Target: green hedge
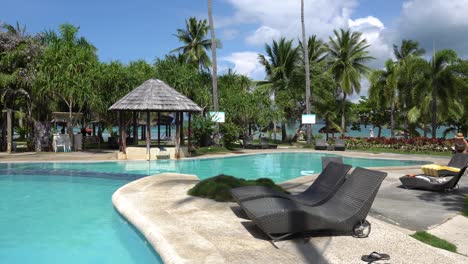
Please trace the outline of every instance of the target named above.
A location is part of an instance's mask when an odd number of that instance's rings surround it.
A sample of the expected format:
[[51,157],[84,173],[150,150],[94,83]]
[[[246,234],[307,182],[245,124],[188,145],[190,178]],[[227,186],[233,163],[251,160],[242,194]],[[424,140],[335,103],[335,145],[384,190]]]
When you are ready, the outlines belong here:
[[221,174],[221,175],[206,179],[200,182],[187,192],[189,195],[212,199],[216,201],[223,202],[234,201],[230,193],[230,189],[239,187],[248,186],[264,186],[269,187],[281,192],[286,192],[282,187],[277,185],[270,179],[266,178],[262,178],[255,180],[247,180],[240,178],[234,178],[236,177]]

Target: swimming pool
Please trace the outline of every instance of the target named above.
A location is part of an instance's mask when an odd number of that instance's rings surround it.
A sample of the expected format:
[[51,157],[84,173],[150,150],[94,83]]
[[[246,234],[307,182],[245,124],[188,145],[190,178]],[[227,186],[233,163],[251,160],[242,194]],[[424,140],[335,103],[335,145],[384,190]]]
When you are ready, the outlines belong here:
[[[268,177],[277,182],[288,180],[305,174],[318,173],[321,169],[320,157],[327,155],[312,153],[276,153],[219,158],[183,160],[179,161],[68,163],[0,163],[0,226],[1,230],[0,241],[0,259],[5,263],[162,263],[159,257],[145,239],[113,209],[111,198],[114,191],[130,181],[149,175],[166,172],[188,173],[195,174],[202,179],[222,173],[250,179],[262,177]],[[343,162],[356,166],[376,167],[385,166],[399,166],[425,164],[425,162],[350,158],[345,157]]]

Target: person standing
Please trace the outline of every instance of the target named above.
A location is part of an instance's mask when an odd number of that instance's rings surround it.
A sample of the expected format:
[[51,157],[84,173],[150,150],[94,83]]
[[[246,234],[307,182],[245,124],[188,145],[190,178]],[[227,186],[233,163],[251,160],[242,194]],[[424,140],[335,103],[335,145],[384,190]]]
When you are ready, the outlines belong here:
[[370,128],[369,136],[370,138],[374,138],[374,133],[373,128]]

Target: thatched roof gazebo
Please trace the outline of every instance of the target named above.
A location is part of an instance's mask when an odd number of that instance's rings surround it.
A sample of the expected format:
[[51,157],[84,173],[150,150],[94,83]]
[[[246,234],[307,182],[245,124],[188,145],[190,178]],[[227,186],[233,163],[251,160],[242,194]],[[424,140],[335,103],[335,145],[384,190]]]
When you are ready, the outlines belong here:
[[188,134],[189,146],[191,143],[191,113],[203,111],[197,104],[162,81],[157,79],[149,79],[112,105],[108,110],[119,111],[119,128],[121,139],[120,147],[122,152],[126,155],[126,130],[121,128],[124,123],[122,112],[133,112],[134,139],[137,139],[137,121],[136,112],[146,112],[146,138],[147,160],[150,156],[151,127],[150,112],[158,112],[158,146],[160,143],[160,125],[168,122],[171,118],[162,118],[161,113],[171,112],[175,113],[176,137],[176,152],[179,149],[180,143],[184,144],[183,131],[183,112],[188,113],[189,129]]

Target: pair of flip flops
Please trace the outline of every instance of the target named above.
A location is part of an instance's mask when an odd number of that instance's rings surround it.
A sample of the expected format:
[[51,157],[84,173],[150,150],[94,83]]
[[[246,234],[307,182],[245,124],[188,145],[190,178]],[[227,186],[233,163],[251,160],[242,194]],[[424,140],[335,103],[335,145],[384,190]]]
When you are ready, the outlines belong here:
[[375,261],[384,260],[389,260],[390,258],[390,256],[389,255],[384,253],[373,252],[368,255],[363,255],[361,259],[362,260],[366,262],[371,263]]

